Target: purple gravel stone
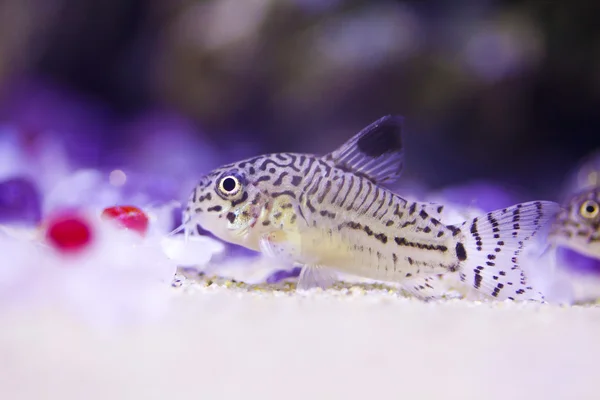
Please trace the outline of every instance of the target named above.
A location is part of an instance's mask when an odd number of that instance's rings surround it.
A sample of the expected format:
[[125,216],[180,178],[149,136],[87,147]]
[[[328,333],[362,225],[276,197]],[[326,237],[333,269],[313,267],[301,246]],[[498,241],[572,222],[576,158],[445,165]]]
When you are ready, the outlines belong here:
[[40,222],[41,218],[41,200],[37,189],[31,181],[21,177],[15,177],[10,179],[0,182],[0,223],[21,223],[34,225]]
[[589,257],[573,250],[567,248],[559,247],[557,250],[557,257],[560,264],[568,265],[566,266],[575,273],[589,275],[600,275],[600,259]]
[[280,270],[276,271],[272,274],[267,277],[266,282],[267,283],[271,284],[279,282],[285,279],[291,278],[299,276],[301,271],[301,267],[294,267],[293,269],[289,270]]

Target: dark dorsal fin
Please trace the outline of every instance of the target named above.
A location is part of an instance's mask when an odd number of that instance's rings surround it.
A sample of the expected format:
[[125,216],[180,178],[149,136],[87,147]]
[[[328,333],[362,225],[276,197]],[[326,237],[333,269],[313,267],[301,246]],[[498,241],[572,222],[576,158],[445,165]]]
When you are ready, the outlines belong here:
[[396,181],[402,172],[404,155],[402,139],[403,118],[398,116],[388,116],[383,117],[366,127],[339,148],[324,157],[332,161],[340,168],[366,177],[376,183],[390,183]]

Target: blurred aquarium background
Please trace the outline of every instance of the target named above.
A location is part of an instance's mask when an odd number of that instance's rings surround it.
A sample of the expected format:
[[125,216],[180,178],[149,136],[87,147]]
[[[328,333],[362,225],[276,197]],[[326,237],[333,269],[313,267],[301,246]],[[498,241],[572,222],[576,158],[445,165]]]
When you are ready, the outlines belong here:
[[[185,199],[200,175],[221,164],[262,153],[281,151],[327,153],[365,126],[387,113],[405,116],[407,158],[402,183],[414,193],[472,184],[476,191],[488,184],[515,195],[509,200],[558,199],[577,164],[600,147],[600,4],[588,2],[466,0],[462,1],[318,0],[0,0],[0,177],[11,184],[11,195],[0,194],[10,215],[27,206],[33,220],[39,217],[23,199],[31,199],[30,190],[38,190],[45,208],[57,195],[60,201],[114,203],[120,195],[144,203]],[[119,196],[101,187],[119,187]]]
[[[389,113],[405,117],[405,164],[396,192],[403,197],[446,204],[444,224],[467,220],[459,205],[490,211],[528,200],[566,201],[575,190],[600,182],[600,1],[489,0],[0,0],[0,358],[0,398],[61,398],[117,398],[115,390],[145,398],[182,398],[183,391],[216,399],[236,392],[235,399],[274,391],[280,396],[309,398],[350,388],[349,397],[382,397],[401,390],[407,398],[421,398],[429,390],[460,398],[508,398],[504,387],[526,398],[555,398],[557,393],[567,393],[577,400],[597,391],[600,260],[569,253],[573,268],[593,273],[567,275],[557,293],[570,301],[570,279],[596,298],[588,310],[500,305],[497,310],[467,303],[439,308],[402,301],[391,303],[398,295],[386,289],[335,290],[332,297],[281,299],[296,288],[287,281],[281,291],[263,286],[298,276],[301,269],[216,240],[203,232],[193,241],[176,234],[185,202],[202,175],[220,165],[269,152],[329,153],[370,123]],[[134,222],[151,220],[148,236],[111,228],[86,213],[117,205],[140,207]],[[127,328],[119,341],[105,339],[115,325]],[[153,324],[161,317],[168,323],[152,328],[128,329],[141,322]],[[79,319],[102,334],[89,334],[72,323]],[[542,276],[553,264],[544,260],[532,264]],[[75,321],[50,312],[54,305],[76,317]],[[57,388],[74,394],[51,397]],[[74,257],[64,248],[84,249]],[[71,206],[87,212],[69,214]]]

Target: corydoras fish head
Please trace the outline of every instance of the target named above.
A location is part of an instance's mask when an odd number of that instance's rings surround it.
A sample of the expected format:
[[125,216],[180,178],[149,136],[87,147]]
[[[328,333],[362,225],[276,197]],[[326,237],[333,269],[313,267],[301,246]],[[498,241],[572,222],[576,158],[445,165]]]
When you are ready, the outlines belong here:
[[186,233],[195,233],[198,226],[222,240],[257,250],[258,242],[252,233],[264,206],[266,198],[263,194],[266,188],[264,182],[258,179],[251,164],[243,161],[218,168],[205,175],[196,186],[189,197],[183,218]]
[[588,189],[572,197],[559,214],[554,222],[548,239],[555,245],[575,250],[585,255],[598,258],[600,259],[600,187]]

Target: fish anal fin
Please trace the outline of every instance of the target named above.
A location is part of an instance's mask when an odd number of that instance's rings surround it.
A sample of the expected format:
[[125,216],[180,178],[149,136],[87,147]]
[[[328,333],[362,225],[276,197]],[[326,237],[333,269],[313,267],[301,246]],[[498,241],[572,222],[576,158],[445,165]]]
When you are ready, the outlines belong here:
[[432,301],[458,297],[461,295],[451,290],[447,282],[443,280],[441,276],[434,275],[432,276],[420,277],[401,282],[400,287],[405,291],[417,298],[424,301]]
[[400,176],[403,168],[404,155],[402,134],[403,128],[403,118],[398,116],[384,116],[366,127],[336,150],[325,156],[325,159],[332,160],[339,168],[365,177],[378,184],[395,182]]

